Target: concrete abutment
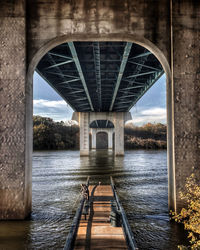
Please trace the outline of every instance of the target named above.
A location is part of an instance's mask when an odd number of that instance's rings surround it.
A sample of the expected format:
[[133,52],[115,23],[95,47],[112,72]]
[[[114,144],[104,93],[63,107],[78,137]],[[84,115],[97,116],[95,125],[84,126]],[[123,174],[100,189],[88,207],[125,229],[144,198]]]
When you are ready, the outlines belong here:
[[[180,197],[179,192],[184,189],[185,180],[193,171],[200,181],[200,135],[199,125],[200,117],[200,81],[199,72],[200,64],[199,60],[200,54],[200,24],[199,20],[200,2],[191,0],[179,1],[166,0],[158,1],[147,1],[141,4],[139,0],[129,1],[114,1],[109,0],[101,4],[89,6],[87,10],[83,7],[81,0],[73,1],[54,1],[50,3],[43,1],[30,1],[20,0],[18,1],[5,1],[1,2],[0,18],[1,22],[0,31],[1,46],[0,61],[1,65],[0,72],[0,168],[1,172],[0,179],[0,219],[24,219],[31,211],[31,172],[32,150],[32,78],[35,67],[44,54],[57,45],[67,41],[128,41],[137,43],[149,49],[160,61],[165,71],[167,79],[168,152],[169,200],[169,207],[178,211],[184,205]],[[88,155],[89,149],[88,129],[82,129],[82,154]],[[119,154],[123,154],[122,150],[115,143],[115,149]],[[122,122],[115,128],[122,131]],[[83,120],[88,121],[87,114]],[[57,8],[62,6],[62,12]]]

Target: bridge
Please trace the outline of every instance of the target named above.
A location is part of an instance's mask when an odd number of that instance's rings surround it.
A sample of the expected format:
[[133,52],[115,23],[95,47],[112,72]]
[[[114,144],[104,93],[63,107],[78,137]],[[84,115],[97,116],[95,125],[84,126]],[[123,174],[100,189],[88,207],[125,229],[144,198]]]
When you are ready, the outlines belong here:
[[[147,49],[137,44],[130,42],[100,42],[96,41],[94,42],[69,42],[61,44],[52,49],[45,54],[37,65],[37,71],[63,98],[72,108],[75,112],[85,112],[85,116],[82,115],[75,119],[83,126],[80,136],[80,151],[81,155],[89,155],[89,135],[88,112],[128,112],[144,94],[162,75],[164,71],[158,59]],[[115,135],[115,155],[124,155],[123,134],[123,126],[119,127],[119,114],[118,118],[114,121],[117,132]],[[107,129],[109,133],[109,121],[104,118],[105,124],[102,124],[101,120],[95,120],[96,127]],[[94,149],[95,133],[93,133],[93,147]],[[87,121],[81,123],[80,119],[87,119]],[[121,118],[125,122],[123,114]]]
[[[167,106],[168,154],[169,208],[178,211],[185,205],[180,196],[180,191],[184,190],[185,180],[192,173],[196,174],[196,178],[200,180],[199,164],[200,160],[200,142],[199,129],[200,111],[199,61],[200,55],[199,43],[200,37],[200,24],[199,20],[200,6],[199,1],[191,0],[182,0],[178,1],[166,0],[101,1],[77,0],[66,1],[62,0],[49,1],[39,0],[20,0],[16,1],[1,1],[0,18],[1,22],[0,31],[0,115],[0,219],[23,219],[30,214],[32,206],[32,183],[32,107],[33,103],[32,96],[33,74],[36,68],[74,109],[80,124],[84,148],[81,149],[83,153],[88,153],[88,139],[89,123],[98,120],[108,120],[114,124],[115,132],[122,135],[120,131],[129,110],[162,73],[162,68],[166,74]],[[116,151],[123,153],[120,147]],[[118,119],[119,123],[113,123]]]

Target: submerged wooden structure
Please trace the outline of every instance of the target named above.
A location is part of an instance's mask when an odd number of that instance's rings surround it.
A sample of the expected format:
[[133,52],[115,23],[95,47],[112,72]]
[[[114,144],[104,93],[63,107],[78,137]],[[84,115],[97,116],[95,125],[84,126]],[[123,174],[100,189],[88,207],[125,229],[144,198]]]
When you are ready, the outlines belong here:
[[127,220],[126,215],[119,201],[114,184],[112,177],[111,178],[111,185],[89,185],[89,177],[87,183],[89,190],[90,197],[89,201],[82,199],[79,207],[74,218],[70,231],[68,235],[64,249],[66,250],[75,249],[79,250],[80,249],[137,249],[135,241],[131,230]]

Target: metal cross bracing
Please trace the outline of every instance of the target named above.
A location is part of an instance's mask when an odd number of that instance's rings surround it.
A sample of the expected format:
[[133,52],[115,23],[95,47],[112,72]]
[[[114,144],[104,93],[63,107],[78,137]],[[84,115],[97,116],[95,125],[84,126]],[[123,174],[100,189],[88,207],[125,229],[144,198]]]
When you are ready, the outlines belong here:
[[83,112],[98,111],[96,112],[117,111],[129,111],[144,94],[161,76],[164,72],[161,65],[157,59],[150,51],[139,45],[128,42],[69,42],[60,45],[49,51],[40,61],[36,70],[64,99],[75,111]]
[[96,78],[97,92],[99,104],[99,111],[100,111],[102,107],[101,88],[101,69],[100,60],[101,62],[100,57],[100,49],[99,42],[94,42],[93,45],[93,52],[94,60],[95,70]]

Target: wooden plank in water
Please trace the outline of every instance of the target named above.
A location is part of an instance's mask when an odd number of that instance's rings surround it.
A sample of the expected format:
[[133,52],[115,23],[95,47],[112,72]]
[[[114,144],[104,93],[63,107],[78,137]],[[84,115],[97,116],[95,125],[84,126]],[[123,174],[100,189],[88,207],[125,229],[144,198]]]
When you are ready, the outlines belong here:
[[91,203],[86,220],[84,215],[81,216],[81,218],[75,242],[74,249],[128,249],[127,247],[125,238],[122,227],[112,227],[110,223],[110,214],[111,208],[110,201],[114,199],[112,189],[110,185],[99,185],[95,186],[89,186],[90,200]]

